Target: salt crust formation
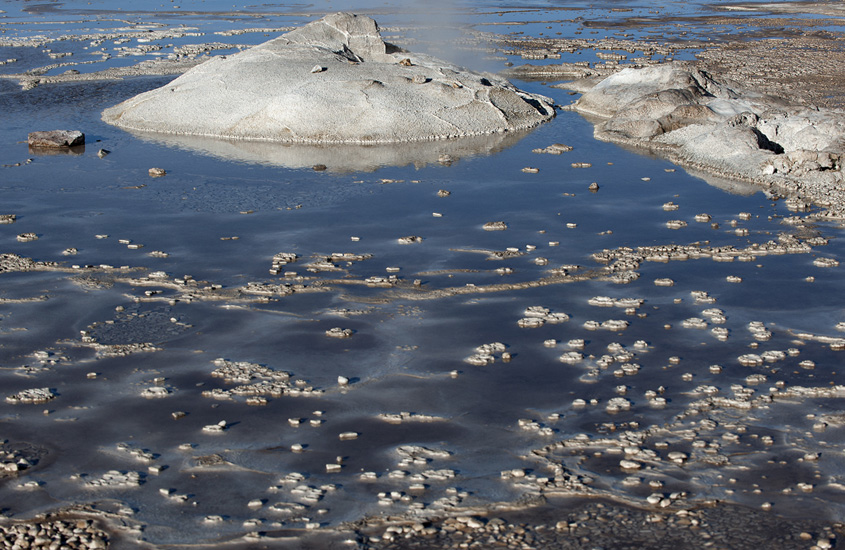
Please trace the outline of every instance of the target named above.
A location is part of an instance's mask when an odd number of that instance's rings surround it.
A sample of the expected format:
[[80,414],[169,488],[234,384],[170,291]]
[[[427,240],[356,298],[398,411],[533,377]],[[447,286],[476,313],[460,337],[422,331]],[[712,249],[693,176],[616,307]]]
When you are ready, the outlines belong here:
[[582,81],[557,86],[583,91],[583,96],[571,106],[575,111],[604,119],[596,124],[595,134],[598,139],[648,148],[660,152],[680,164],[720,176],[760,184],[772,190],[827,209],[826,216],[845,218],[845,175],[842,170],[845,146],[845,113],[838,110],[794,106],[780,98],[740,91],[738,87],[719,82],[707,73],[680,61],[637,69],[625,69],[598,82]]
[[104,111],[102,120],[128,130],[264,141],[303,143],[392,143],[501,133],[530,128],[555,117],[552,99],[523,92],[496,75],[476,73],[426,55],[409,53],[382,41],[377,23],[371,18],[338,12],[235,55],[216,57],[190,70],[166,86],[139,95]]

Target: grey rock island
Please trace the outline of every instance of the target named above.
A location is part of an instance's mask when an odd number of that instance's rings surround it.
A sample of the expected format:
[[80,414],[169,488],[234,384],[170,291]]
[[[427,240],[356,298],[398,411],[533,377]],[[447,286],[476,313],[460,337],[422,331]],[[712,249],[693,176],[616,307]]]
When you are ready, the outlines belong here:
[[497,76],[473,72],[426,55],[406,52],[382,40],[377,23],[371,18],[338,12],[233,56],[214,58],[194,68],[167,85],[136,96],[104,111],[102,120],[125,129],[183,135],[294,143],[392,143],[495,134],[531,128],[554,117],[553,101],[543,96],[523,92]]

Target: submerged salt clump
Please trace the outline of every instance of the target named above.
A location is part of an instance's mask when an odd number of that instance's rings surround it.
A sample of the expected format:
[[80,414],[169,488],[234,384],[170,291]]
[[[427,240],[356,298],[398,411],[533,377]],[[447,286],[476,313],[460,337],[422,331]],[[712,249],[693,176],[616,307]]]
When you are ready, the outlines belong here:
[[554,117],[553,101],[543,96],[525,93],[496,75],[476,73],[426,55],[407,52],[383,41],[377,23],[369,17],[338,12],[235,55],[214,57],[161,88],[140,94],[103,112],[103,120],[125,129],[173,134],[282,142],[317,143],[392,143],[500,133],[531,128]]

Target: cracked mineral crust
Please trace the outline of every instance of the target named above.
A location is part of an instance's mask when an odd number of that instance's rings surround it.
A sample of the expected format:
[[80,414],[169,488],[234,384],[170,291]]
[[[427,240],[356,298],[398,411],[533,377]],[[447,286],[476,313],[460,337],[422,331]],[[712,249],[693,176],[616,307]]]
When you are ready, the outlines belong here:
[[262,141],[312,143],[393,143],[501,133],[530,128],[555,117],[552,99],[522,91],[496,75],[476,73],[426,55],[407,52],[382,40],[377,23],[372,18],[337,12],[236,55],[215,57],[191,70],[165,86],[141,94],[103,111],[103,121],[129,130]]

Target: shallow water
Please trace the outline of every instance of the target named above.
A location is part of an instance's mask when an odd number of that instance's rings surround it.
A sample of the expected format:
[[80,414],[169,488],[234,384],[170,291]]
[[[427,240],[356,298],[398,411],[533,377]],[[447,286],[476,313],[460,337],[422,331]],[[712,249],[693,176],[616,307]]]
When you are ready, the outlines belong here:
[[[645,505],[650,493],[685,493],[688,501],[715,499],[758,507],[767,502],[777,514],[841,517],[843,500],[841,395],[764,399],[749,405],[691,406],[707,392],[730,398],[745,387],[763,398],[794,387],[832,388],[845,382],[841,353],[813,336],[839,337],[845,299],[838,267],[816,267],[815,257],[843,259],[840,227],[828,224],[785,225],[781,219],[796,214],[760,192],[738,185],[731,194],[663,161],[593,140],[591,124],[569,111],[506,147],[469,146],[444,165],[430,152],[415,165],[378,161],[316,173],[309,165],[337,160],[329,149],[297,163],[229,154],[213,143],[186,145],[134,136],[100,122],[101,109],[169,81],[165,76],[120,81],[42,86],[25,92],[3,82],[0,108],[5,114],[0,163],[2,168],[2,214],[16,214],[17,222],[0,226],[0,252],[56,263],[69,270],[3,273],[0,298],[0,382],[6,397],[31,388],[52,388],[55,398],[41,404],[0,403],[4,439],[38,445],[47,451],[31,469],[5,478],[0,489],[3,514],[16,519],[79,504],[106,511],[142,527],[141,537],[155,544],[217,541],[265,530],[335,527],[370,515],[442,512],[458,504],[477,506],[551,490],[535,477],[554,476],[557,466],[588,484],[572,493],[612,496]],[[592,254],[617,247],[700,244],[744,248],[786,234],[831,239],[808,253],[751,256],[724,263],[707,258],[642,263],[629,284],[609,282]],[[212,375],[217,358],[265,365],[320,391],[314,395],[268,396],[265,405],[249,406],[241,396],[215,400],[202,392],[236,386]],[[89,143],[74,154],[42,155],[26,149],[26,132],[57,127],[82,129]],[[531,305],[570,315],[567,322],[522,329],[517,323]],[[479,345],[501,341],[512,358],[481,367],[464,362]],[[245,291],[247,282],[301,284],[293,294],[262,297]],[[151,343],[157,350],[113,356],[94,350],[83,335],[105,346]],[[309,264],[337,252],[373,256],[348,262],[335,259],[336,272],[309,272]],[[741,366],[739,355],[792,348],[795,352],[754,367]],[[141,473],[139,486],[97,486],[110,470]],[[683,322],[709,308],[723,309],[725,324],[706,321],[706,328],[684,328]],[[232,29],[244,21],[202,13],[185,24]],[[221,288],[190,295],[169,282],[187,275]],[[595,296],[642,299],[634,311],[588,304]],[[8,18],[77,19],[72,9],[18,15],[4,2]],[[293,6],[296,16],[267,15],[273,24],[300,24],[316,6]],[[584,339],[583,360],[571,365],[559,361],[571,339]],[[566,105],[573,97],[539,83],[517,83]],[[624,331],[589,330],[585,321],[626,320]],[[299,258],[271,276],[272,257],[281,251]],[[559,156],[531,153],[554,142],[575,148]],[[393,275],[400,281],[387,288],[363,284],[367,277]],[[631,410],[607,411],[623,387]],[[378,5],[389,25],[403,19],[393,5]],[[759,341],[746,326],[760,320],[772,334]],[[403,412],[425,415],[390,424],[378,416]],[[427,447],[404,464],[403,445]],[[549,269],[575,265],[569,278],[550,275]],[[543,5],[525,18],[558,17]],[[326,336],[333,327],[352,330],[349,339]],[[142,397],[150,387],[167,388],[164,398]],[[623,470],[619,462],[630,454],[641,469]],[[731,331],[723,343],[709,331],[718,325]],[[667,403],[658,408],[645,393],[658,390]],[[486,252],[516,250],[511,258],[492,260]],[[483,223],[505,221],[505,231],[484,231]],[[218,434],[202,430],[224,419],[228,428]],[[715,303],[696,302],[693,291],[706,291]],[[397,238],[421,235],[422,243],[402,245]],[[153,165],[168,170],[162,179],[147,175]],[[17,234],[36,232],[38,241],[18,242]],[[673,450],[688,456],[680,465],[668,459]],[[599,359],[610,352],[620,358],[601,367]],[[635,375],[619,370],[633,362],[641,367]],[[667,228],[670,219],[688,222],[682,229]],[[160,270],[167,279],[138,280]],[[674,280],[672,287],[655,286],[662,277]],[[710,213],[711,222],[695,222],[699,213]],[[503,479],[514,468],[528,476]],[[268,8],[248,6],[244,10],[258,15]],[[564,441],[541,455],[531,452]],[[153,453],[139,459],[132,449]]]

